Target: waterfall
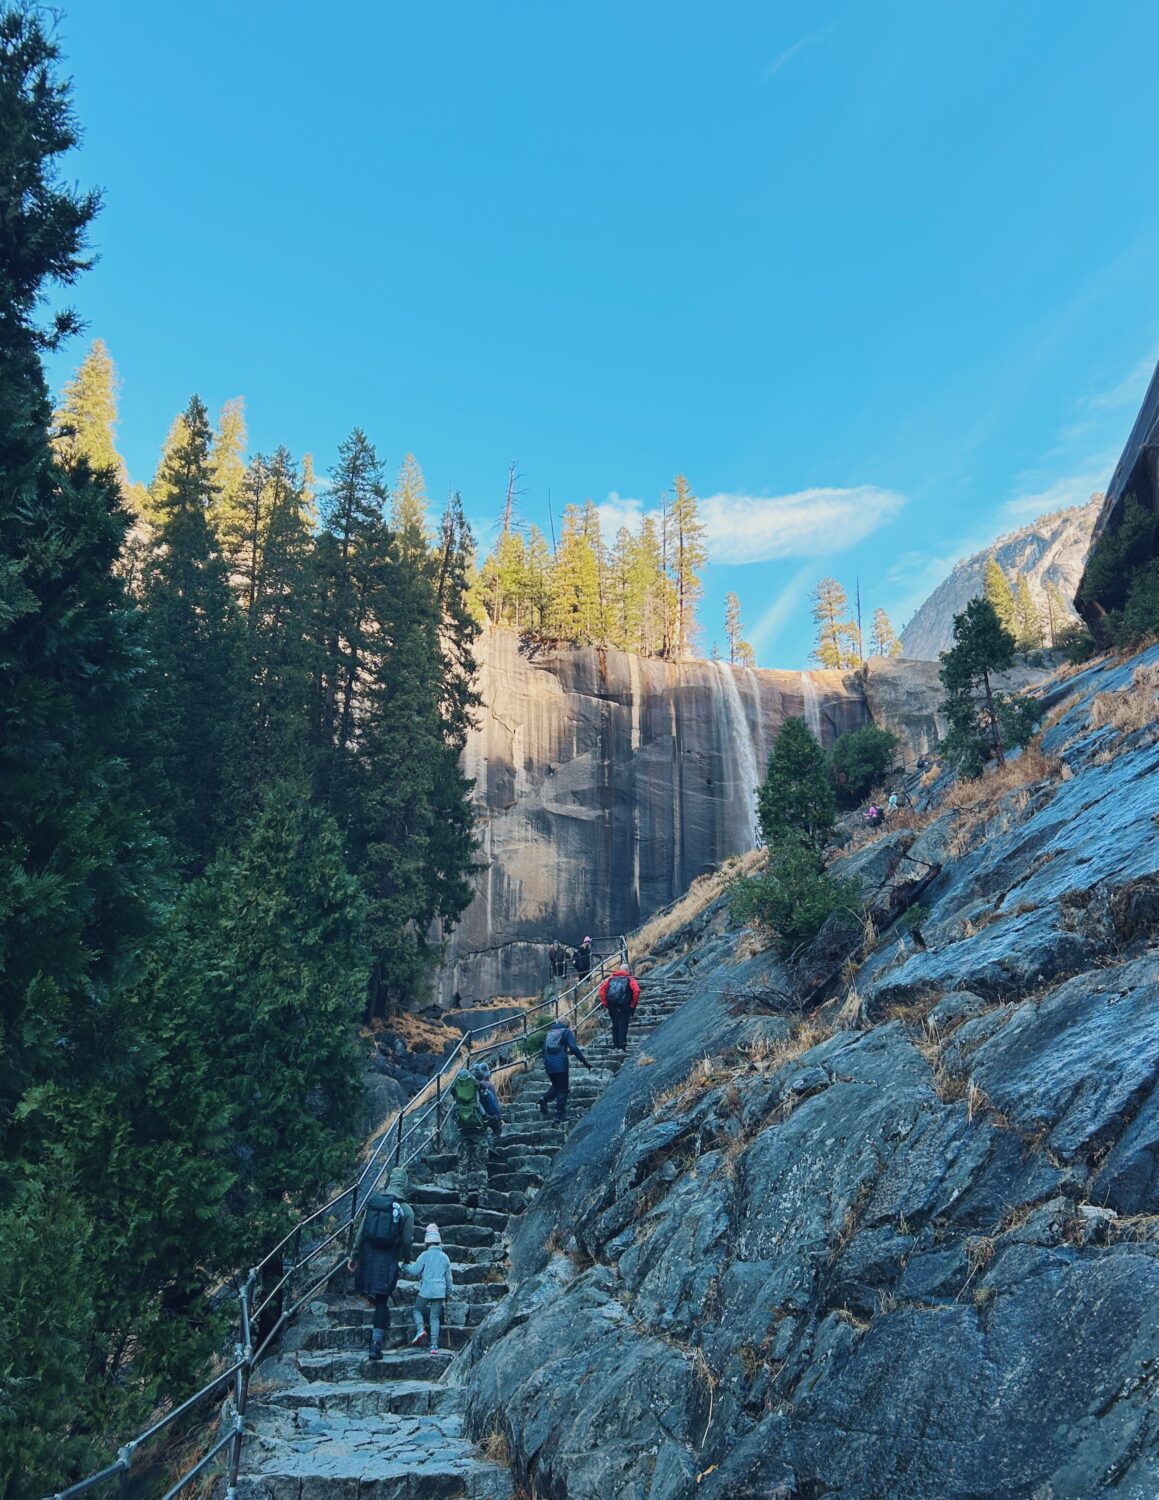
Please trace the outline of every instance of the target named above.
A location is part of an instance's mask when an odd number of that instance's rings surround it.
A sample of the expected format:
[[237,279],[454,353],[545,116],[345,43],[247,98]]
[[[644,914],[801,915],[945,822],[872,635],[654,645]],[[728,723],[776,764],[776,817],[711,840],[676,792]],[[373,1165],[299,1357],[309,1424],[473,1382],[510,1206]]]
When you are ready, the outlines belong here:
[[713,664],[722,683],[722,692],[728,738],[733,746],[732,767],[736,776],[730,791],[732,796],[741,798],[746,812],[747,829],[751,848],[757,845],[759,826],[757,812],[756,791],[761,779],[753,735],[738,689],[733,669],[721,661]]
[[755,726],[757,763],[758,767],[758,784],[763,780],[769,752],[763,710],[760,683],[753,668],[747,667],[743,669],[752,696],[753,712],[752,722]]
[[810,731],[820,744],[822,742],[822,732],[820,702],[811,674],[806,671],[801,674],[805,721]]

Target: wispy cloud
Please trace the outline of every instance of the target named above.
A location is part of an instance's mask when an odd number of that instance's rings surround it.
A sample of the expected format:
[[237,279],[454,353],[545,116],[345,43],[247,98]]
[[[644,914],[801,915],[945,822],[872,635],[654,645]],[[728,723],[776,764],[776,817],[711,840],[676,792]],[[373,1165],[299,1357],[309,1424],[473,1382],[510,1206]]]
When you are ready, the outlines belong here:
[[1003,521],[1026,524],[1040,516],[1086,503],[1092,494],[1105,488],[1119,456],[1119,449],[1113,448],[1092,457],[1084,462],[1078,472],[1057,477],[1040,488],[1027,489],[1003,503],[1000,514]]
[[796,55],[806,48],[824,39],[832,28],[825,27],[800,38],[785,49],[766,67],[762,75],[762,80],[767,82],[783,69]]
[[[735,565],[808,557],[815,558],[847,550],[896,518],[905,503],[904,495],[869,484],[847,488],[816,488],[779,496],[756,496],[722,492],[700,499],[698,509],[711,562]],[[613,539],[621,525],[635,532],[645,515],[659,516],[658,508],[613,492],[598,508],[604,538]]]
[[869,485],[846,488],[815,488],[773,498],[725,493],[710,496],[700,502],[700,513],[706,527],[706,540],[711,561],[725,564],[757,563],[792,558],[816,557],[847,550],[899,515],[906,498],[897,492]]

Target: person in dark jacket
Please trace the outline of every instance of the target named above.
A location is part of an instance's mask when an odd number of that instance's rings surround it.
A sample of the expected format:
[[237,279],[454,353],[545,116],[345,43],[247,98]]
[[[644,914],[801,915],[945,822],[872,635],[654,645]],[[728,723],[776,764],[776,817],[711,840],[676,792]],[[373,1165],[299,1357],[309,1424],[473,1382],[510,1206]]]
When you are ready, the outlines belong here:
[[485,1127],[493,1132],[496,1138],[501,1134],[503,1119],[502,1109],[496,1089],[491,1078],[491,1068],[485,1061],[472,1066],[471,1070],[478,1082],[480,1103],[482,1107]]
[[569,1085],[569,1053],[575,1056],[589,1071],[591,1066],[582,1052],[571,1029],[557,1021],[548,1027],[543,1050],[544,1063],[550,1086],[547,1092],[538,1102],[540,1113],[546,1120],[549,1103],[554,1099],[556,1119],[561,1123],[565,1120]]
[[573,965],[576,973],[581,979],[587,977],[591,969],[593,956],[591,944],[592,940],[590,936],[585,936],[582,943],[573,956]]
[[612,1029],[612,1044],[615,1049],[626,1052],[628,1027],[639,1000],[640,986],[626,966],[619,966],[600,986],[599,994],[601,1003],[608,1012]]
[[548,954],[552,977],[557,980],[565,977],[568,963],[568,951],[557,937],[549,949]]
[[[399,1278],[400,1263],[410,1257],[413,1245],[414,1225],[413,1208],[405,1201],[409,1191],[409,1182],[405,1168],[397,1167],[391,1171],[385,1192],[376,1192],[368,1200],[356,1253],[347,1266],[355,1275],[355,1290],[372,1300],[374,1308],[369,1359],[381,1361],[384,1333],[389,1324],[389,1301]],[[392,1227],[386,1231],[393,1242],[375,1241],[368,1230],[383,1228],[384,1220],[391,1220]]]

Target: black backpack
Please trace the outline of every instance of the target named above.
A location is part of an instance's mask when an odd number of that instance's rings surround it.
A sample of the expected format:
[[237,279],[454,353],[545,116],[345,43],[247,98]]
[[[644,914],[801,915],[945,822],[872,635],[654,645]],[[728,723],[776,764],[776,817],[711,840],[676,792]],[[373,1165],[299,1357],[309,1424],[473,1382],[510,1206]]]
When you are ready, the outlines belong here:
[[393,1249],[400,1243],[403,1235],[404,1217],[402,1205],[392,1194],[374,1197],[367,1211],[363,1238],[375,1249]]
[[619,1006],[629,1003],[631,998],[630,981],[628,975],[618,974],[612,976],[607,982],[606,997],[607,1004]]

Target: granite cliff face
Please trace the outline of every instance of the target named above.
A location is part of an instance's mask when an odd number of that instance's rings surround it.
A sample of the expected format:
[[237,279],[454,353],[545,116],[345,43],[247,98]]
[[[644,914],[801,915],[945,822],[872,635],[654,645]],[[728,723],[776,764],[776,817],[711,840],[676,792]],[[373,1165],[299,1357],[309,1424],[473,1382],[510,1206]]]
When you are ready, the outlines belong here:
[[982,592],[983,572],[988,558],[994,557],[1010,577],[1018,573],[1025,575],[1043,621],[1047,618],[1045,586],[1048,581],[1056,586],[1068,604],[1073,601],[1091,543],[1092,533],[1100,512],[1101,497],[1095,496],[1088,504],[1039,518],[1031,524],[998,539],[992,546],[957,563],[951,572],[920,607],[902,631],[901,640],[905,656],[932,662],[953,644],[952,627],[954,614],[961,612],[968,602]]
[[476,898],[452,936],[439,983],[443,1003],[457,991],[465,1000],[534,992],[547,980],[546,950],[556,935],[573,945],[590,933],[598,950],[685,891],[695,877],[756,843],[755,791],[779,725],[790,716],[803,716],[827,748],[838,734],[869,722],[864,692],[857,676],[834,671],[792,672],[741,669],[710,661],[662,662],[597,648],[550,649],[526,642],[510,631],[489,629],[480,643],[480,688],[484,706],[465,753],[465,770],[474,780],[483,860]]
[[644,996],[683,983],[688,997],[575,1126],[511,1241],[512,1290],[479,1331],[453,1377],[466,1386],[468,1429],[506,1435],[520,1481],[551,1500],[820,1500],[926,1500],[933,1495],[1012,1500],[1152,1500],[1159,1491],[1159,1239],[1159,846],[1154,793],[1159,776],[1159,647],[1132,661],[1099,665],[1048,690],[1043,753],[846,853],[836,868],[868,891],[928,867],[919,934],[885,930],[805,1015],[796,971],[734,929],[723,898],[661,944],[643,976]]

